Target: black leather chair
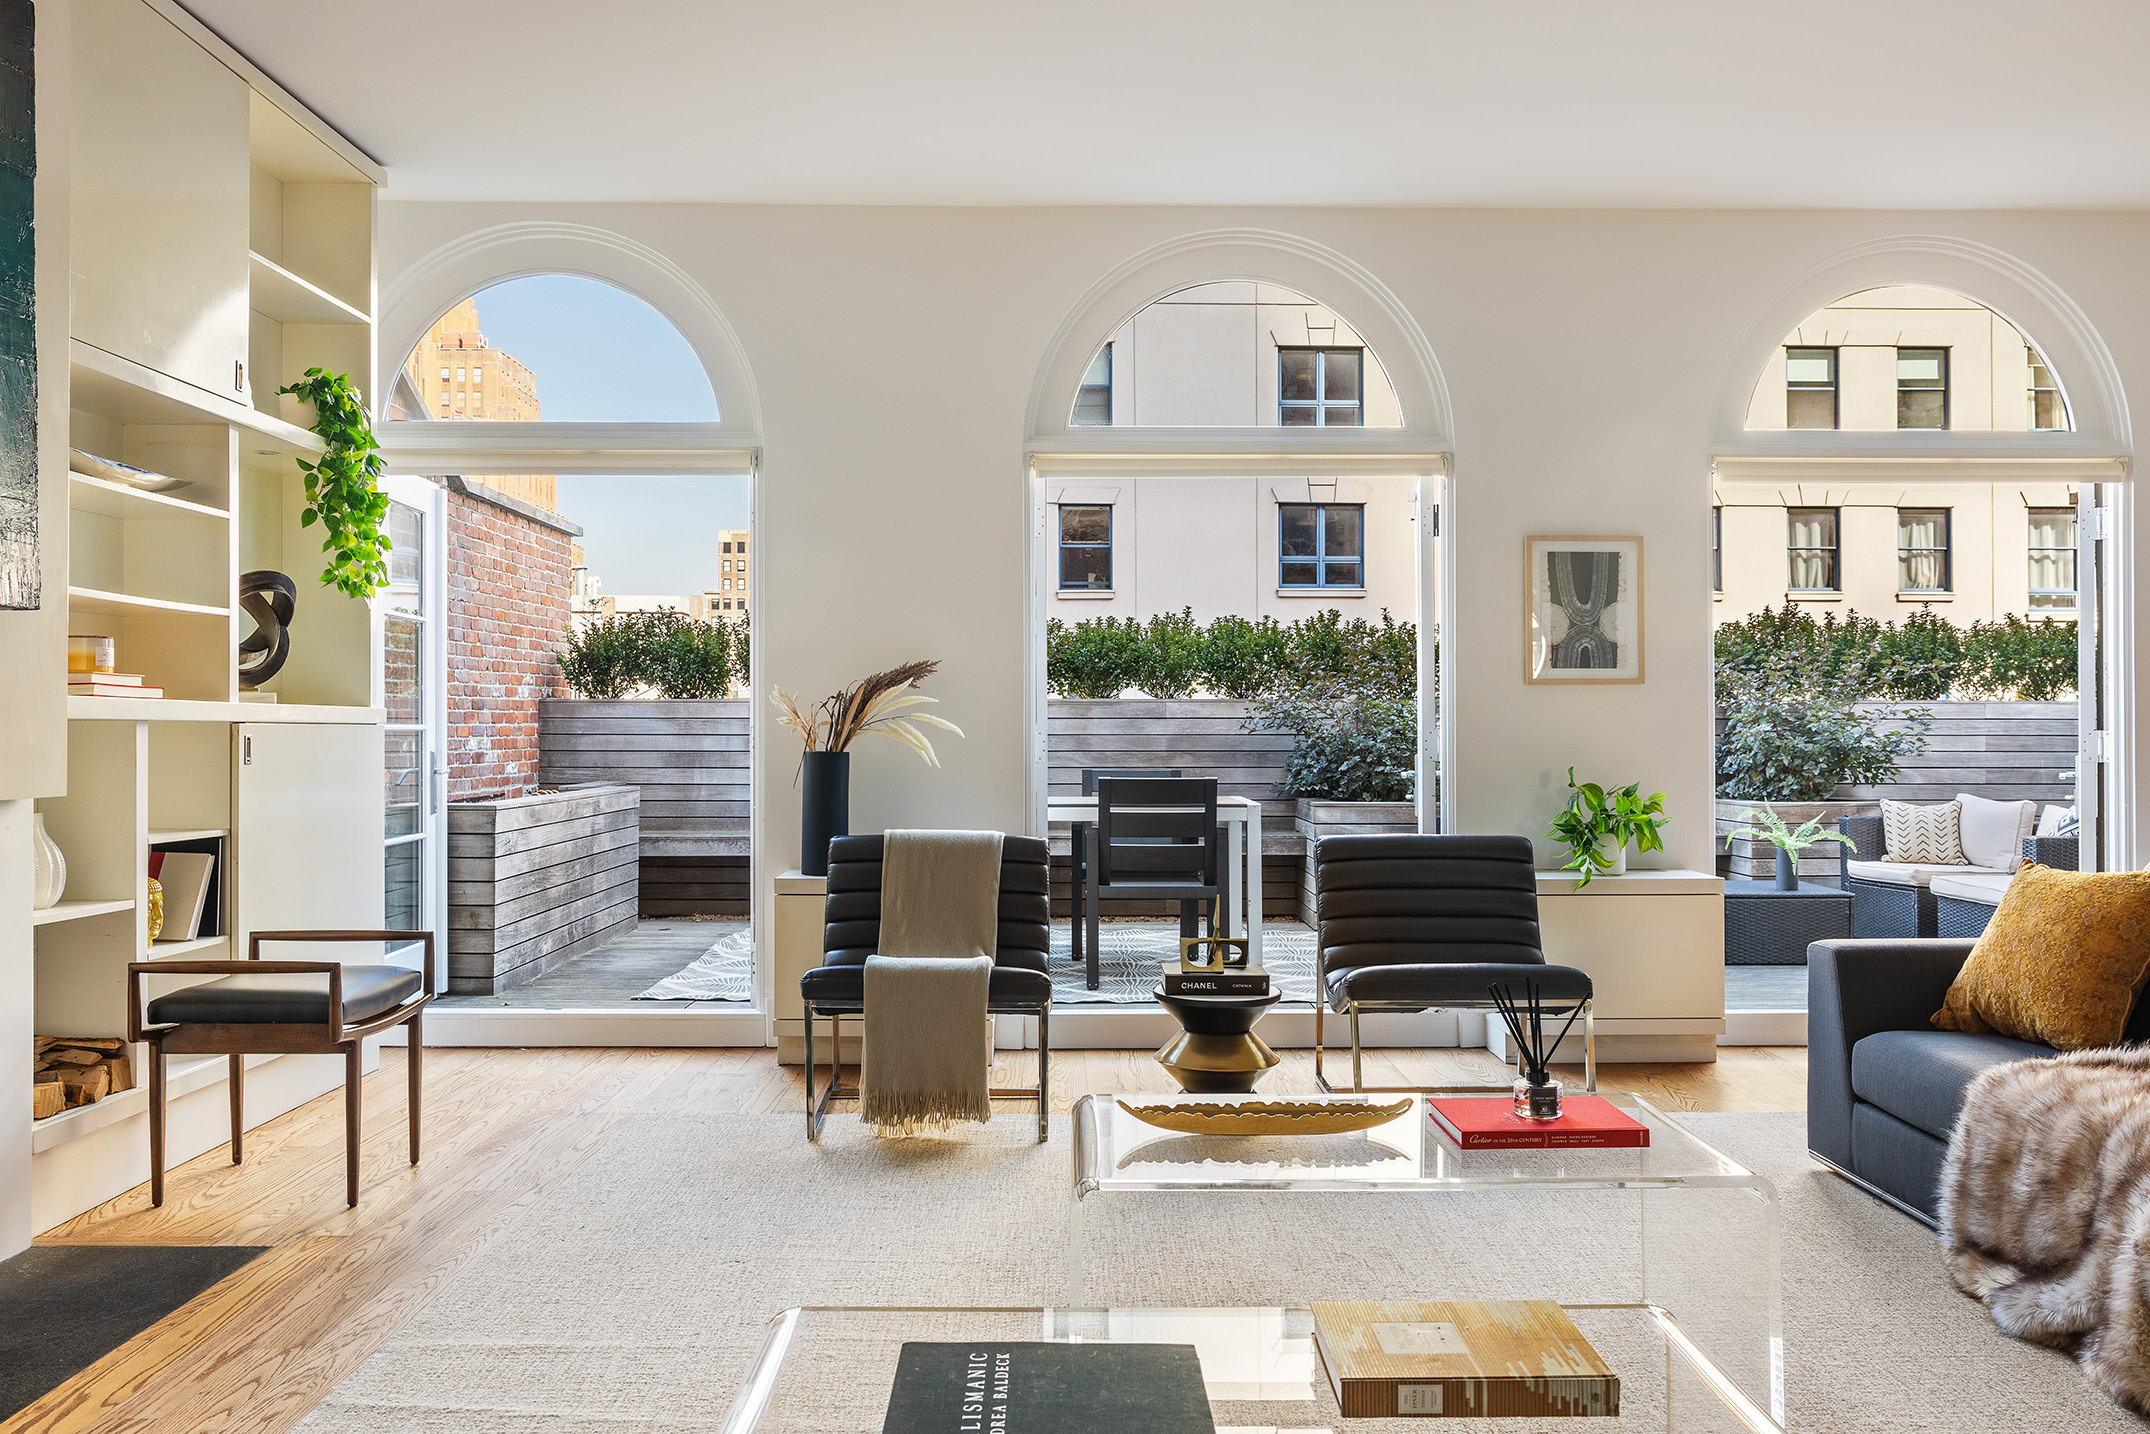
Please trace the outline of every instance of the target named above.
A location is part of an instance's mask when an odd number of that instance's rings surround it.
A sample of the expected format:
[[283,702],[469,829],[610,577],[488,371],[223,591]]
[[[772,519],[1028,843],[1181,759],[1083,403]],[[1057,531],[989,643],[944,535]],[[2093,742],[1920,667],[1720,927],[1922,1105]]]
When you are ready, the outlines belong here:
[[1585,1089],[1596,1090],[1591,978],[1576,968],[1547,965],[1540,945],[1533,847],[1519,836],[1362,835],[1322,838],[1314,848],[1319,983],[1324,998],[1316,1004],[1316,1079],[1323,1092],[1334,1092],[1322,1069],[1324,1007],[1349,1017],[1352,1048],[1352,1091],[1416,1089],[1367,1087],[1363,1083],[1360,1016],[1363,1012],[1420,1012],[1431,1009],[1493,1009],[1490,987],[1503,984],[1521,999],[1526,982],[1537,982],[1542,1000],[1565,1015],[1579,1007],[1585,1059]]
[[[1089,875],[1089,841],[1095,826],[1094,821],[1078,821],[1070,825],[1070,880],[1071,958],[1078,963],[1085,962],[1085,926],[1086,894]],[[1181,769],[1085,769],[1081,770],[1081,794],[1086,797],[1097,796],[1097,781],[1102,778],[1154,778],[1177,779],[1184,775]]]
[[[435,937],[427,931],[258,931],[250,934],[247,960],[160,961],[129,964],[129,1039],[149,1044],[149,1123],[152,1205],[162,1206],[165,1186],[167,1057],[172,1054],[227,1054],[233,1165],[242,1162],[244,1058],[245,1054],[340,1053],[345,1057],[347,1204],[358,1205],[362,1041],[400,1025],[407,1025],[408,1133],[410,1164],[420,1161],[422,1015],[435,983]],[[262,961],[263,943],[422,946],[422,971],[387,964],[345,964],[335,961]],[[219,978],[144,1000],[147,977],[208,974]]]
[[[864,1013],[865,962],[879,947],[884,836],[858,835],[832,838],[826,901],[823,963],[805,973],[800,982],[805,1014],[805,1063],[809,1140],[817,1140],[831,1099],[857,1099],[858,1088],[841,1086],[841,1018]],[[1037,1099],[1039,1142],[1046,1140],[1048,1130],[1050,978],[1047,973],[1050,915],[1049,848],[1043,839],[1009,835],[1003,838],[995,964],[988,983],[988,1013],[1030,1016],[1038,1018],[1038,1085],[1034,1088],[995,1088],[990,1094],[997,1099]],[[817,1098],[815,1090],[815,1021],[829,1016],[832,1074]]]
[[1102,901],[1107,898],[1178,901],[1182,938],[1198,934],[1198,913],[1207,905],[1211,936],[1230,934],[1225,898],[1224,837],[1217,820],[1218,784],[1216,778],[1140,779],[1109,777],[1097,781],[1097,823],[1088,840],[1088,876],[1083,920],[1087,928],[1086,987],[1099,988],[1099,945]]

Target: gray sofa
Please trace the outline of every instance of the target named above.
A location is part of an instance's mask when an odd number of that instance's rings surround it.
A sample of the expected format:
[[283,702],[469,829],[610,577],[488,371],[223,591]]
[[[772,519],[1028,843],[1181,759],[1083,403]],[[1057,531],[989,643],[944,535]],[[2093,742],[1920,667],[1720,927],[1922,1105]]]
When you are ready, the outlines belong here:
[[[1809,947],[1809,1057],[1808,1140],[1811,1153],[1857,1183],[1929,1224],[1935,1223],[1938,1183],[1949,1134],[1961,1109],[1965,1087],[1982,1071],[2001,1062],[2056,1054],[2048,1046],[1997,1035],[1974,1035],[1936,1030],[1930,1021],[1975,942],[1943,939],[1853,939],[1816,942]],[[2150,1039],[2150,1000],[2137,1000],[2123,1039],[2131,1043]]]

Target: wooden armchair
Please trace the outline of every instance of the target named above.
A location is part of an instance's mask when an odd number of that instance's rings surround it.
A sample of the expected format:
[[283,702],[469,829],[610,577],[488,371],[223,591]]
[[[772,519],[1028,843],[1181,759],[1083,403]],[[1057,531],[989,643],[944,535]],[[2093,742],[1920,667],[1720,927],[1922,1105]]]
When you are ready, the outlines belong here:
[[[173,1054],[226,1054],[229,1059],[232,1163],[242,1162],[244,1057],[249,1054],[343,1053],[345,1060],[347,1203],[358,1204],[361,1103],[360,1066],[363,1040],[400,1025],[408,1025],[409,1152],[412,1165],[420,1158],[422,1016],[435,984],[435,944],[431,931],[256,931],[249,939],[247,960],[142,962],[129,965],[129,1040],[148,1042],[151,1190],[153,1206],[164,1202],[167,1056]],[[394,942],[423,944],[423,972],[382,964],[345,965],[334,961],[262,961],[260,947],[270,942],[329,944]],[[144,976],[212,975],[220,978],[144,1001]]]

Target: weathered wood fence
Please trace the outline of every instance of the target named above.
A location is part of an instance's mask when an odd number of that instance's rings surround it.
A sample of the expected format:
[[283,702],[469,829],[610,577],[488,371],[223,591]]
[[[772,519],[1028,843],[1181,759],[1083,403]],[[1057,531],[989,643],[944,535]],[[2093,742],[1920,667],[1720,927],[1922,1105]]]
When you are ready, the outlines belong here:
[[634,926],[637,914],[638,864],[638,810],[642,796],[633,785],[601,785],[500,800],[452,803],[448,808],[449,986],[450,994],[496,994],[530,980]]

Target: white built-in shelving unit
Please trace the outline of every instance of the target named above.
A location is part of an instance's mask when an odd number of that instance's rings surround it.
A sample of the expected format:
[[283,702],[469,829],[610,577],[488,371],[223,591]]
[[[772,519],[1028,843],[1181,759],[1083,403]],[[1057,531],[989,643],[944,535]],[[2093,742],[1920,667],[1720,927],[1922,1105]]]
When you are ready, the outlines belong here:
[[[163,700],[70,696],[67,794],[36,803],[70,870],[63,902],[36,914],[36,1030],[57,1035],[123,1035],[129,962],[244,956],[253,929],[374,927],[382,920],[382,664],[375,611],[320,584],[320,531],[300,528],[304,484],[296,463],[323,447],[274,391],[318,364],[374,390],[374,218],[378,168],[167,0],[79,0],[73,10],[70,447],[184,480],[163,493],[70,474],[67,597],[71,632],[116,638],[119,668],[165,689]],[[138,1051],[135,1089],[37,1122],[33,1136],[33,1218],[41,1228],[134,1185],[146,1171],[145,1084]],[[150,943],[144,894],[150,852],[161,843],[221,839],[219,936]],[[299,587],[289,663],[266,687],[276,701],[241,698],[237,649],[253,622],[239,605],[240,574],[257,568],[286,572]],[[253,1085],[249,1120],[263,1119],[336,1083],[328,1069]],[[181,1102],[225,1080],[223,1057],[174,1060],[172,1097]],[[222,1138],[222,1131],[175,1108],[176,1161]],[[151,995],[201,977],[149,977]],[[309,1071],[327,1058],[284,1057],[278,1067]]]

